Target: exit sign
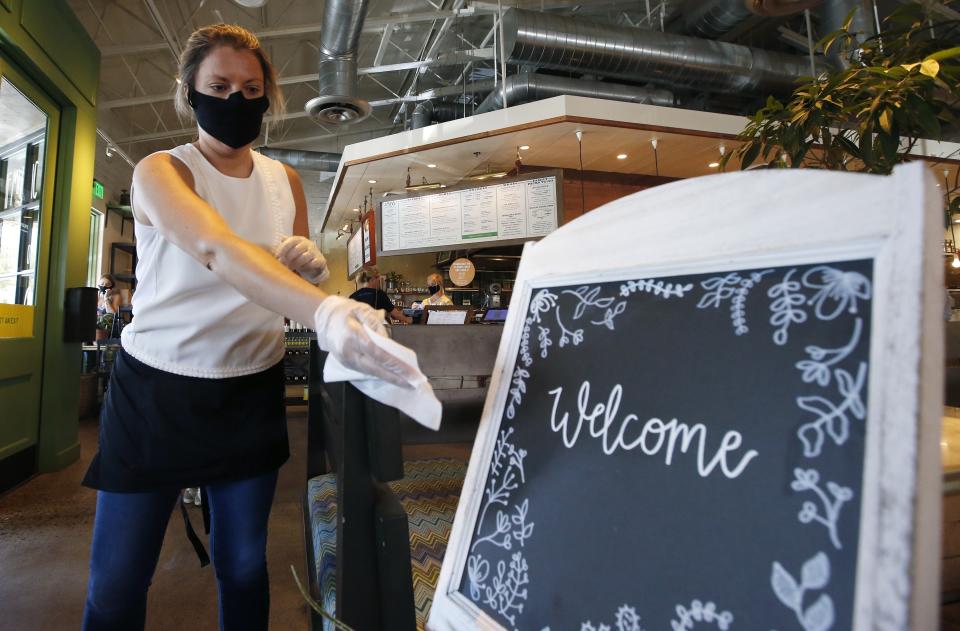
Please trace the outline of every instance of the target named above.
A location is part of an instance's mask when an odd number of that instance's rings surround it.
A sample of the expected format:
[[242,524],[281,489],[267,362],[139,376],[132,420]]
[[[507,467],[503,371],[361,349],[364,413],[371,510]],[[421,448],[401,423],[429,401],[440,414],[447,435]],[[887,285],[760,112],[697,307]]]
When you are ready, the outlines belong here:
[[96,180],[93,180],[93,196],[98,199],[104,199],[104,189],[103,184]]

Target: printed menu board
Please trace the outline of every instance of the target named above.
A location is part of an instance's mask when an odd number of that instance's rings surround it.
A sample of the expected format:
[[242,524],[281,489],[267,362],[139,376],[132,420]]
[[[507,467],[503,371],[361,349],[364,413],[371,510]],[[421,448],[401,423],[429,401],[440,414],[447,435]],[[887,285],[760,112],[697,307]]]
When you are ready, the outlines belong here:
[[350,238],[347,243],[348,269],[348,278],[351,278],[359,271],[363,264],[363,245],[362,230],[357,230]]
[[558,227],[561,202],[559,191],[560,173],[552,171],[538,176],[525,176],[478,187],[464,188],[385,201],[380,204],[378,253],[382,255],[401,254],[416,251],[436,251],[462,245],[474,246],[480,243],[529,240],[545,236]]

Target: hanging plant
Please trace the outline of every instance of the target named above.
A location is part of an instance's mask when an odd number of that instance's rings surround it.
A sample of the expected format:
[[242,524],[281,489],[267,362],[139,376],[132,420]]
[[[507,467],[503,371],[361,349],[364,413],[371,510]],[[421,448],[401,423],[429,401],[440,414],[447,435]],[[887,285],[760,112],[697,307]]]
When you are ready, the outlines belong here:
[[[849,63],[845,69],[822,75],[799,85],[786,103],[769,96],[764,107],[754,113],[739,138],[744,144],[723,158],[724,166],[735,154],[744,169],[759,163],[772,168],[808,167],[887,174],[898,164],[910,159],[909,154],[921,138],[941,140],[945,130],[960,131],[960,45],[960,20],[934,22],[927,8],[916,2],[900,6],[884,20],[881,33],[858,44],[857,34],[849,31],[854,13],[850,12],[842,28],[825,36],[817,45],[826,53],[838,47]],[[960,186],[960,171],[954,181],[946,183],[949,213],[960,212],[960,197],[952,196]]]

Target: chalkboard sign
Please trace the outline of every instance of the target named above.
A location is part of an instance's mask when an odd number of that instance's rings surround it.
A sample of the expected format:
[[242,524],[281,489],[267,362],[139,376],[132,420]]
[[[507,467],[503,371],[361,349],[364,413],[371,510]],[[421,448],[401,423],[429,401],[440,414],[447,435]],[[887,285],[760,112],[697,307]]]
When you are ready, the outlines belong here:
[[[786,240],[806,236],[808,248],[777,251],[773,232],[762,255],[748,253],[759,243],[742,242],[743,255],[730,255],[737,238],[720,245],[724,260],[681,262],[657,263],[646,247],[668,252],[655,219],[635,218],[652,192],[634,196],[632,219],[627,199],[596,212],[615,228],[570,225],[525,252],[495,374],[430,621],[431,630],[469,628],[579,630],[795,629],[809,631],[910,627],[928,614],[915,609],[935,591],[936,565],[917,552],[921,542],[935,548],[935,525],[926,520],[935,509],[925,487],[920,505],[911,504],[921,478],[939,498],[939,478],[917,456],[937,446],[938,435],[918,431],[921,400],[935,413],[939,390],[917,391],[923,303],[915,298],[937,286],[920,264],[936,252],[936,240],[927,239],[925,254],[897,247],[903,233],[841,245],[834,234],[797,227]],[[714,200],[731,186],[776,190],[787,209],[792,191],[798,203],[824,173],[739,175],[700,182]],[[915,236],[923,230],[924,175],[913,169],[915,198],[903,208],[910,172],[870,182],[874,188],[892,187],[900,216],[879,214]],[[627,249],[619,262],[606,253],[617,231],[642,236],[632,255]],[[593,272],[562,270],[578,232],[589,236],[579,249]],[[892,291],[893,261],[911,269],[914,290]],[[933,361],[926,376],[936,378],[936,349],[927,341]],[[902,347],[915,361],[891,353],[889,342]],[[744,236],[755,239],[765,228],[743,227]],[[858,230],[851,225],[840,237],[854,238]],[[934,335],[942,324],[927,318]],[[842,179],[855,188],[863,178]]]

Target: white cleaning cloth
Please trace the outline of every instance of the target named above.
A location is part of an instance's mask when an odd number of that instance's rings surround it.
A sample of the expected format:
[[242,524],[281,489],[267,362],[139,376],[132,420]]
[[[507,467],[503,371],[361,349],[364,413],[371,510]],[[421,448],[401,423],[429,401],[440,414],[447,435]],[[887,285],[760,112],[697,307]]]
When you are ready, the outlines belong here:
[[348,368],[338,361],[332,354],[328,354],[324,368],[324,382],[349,381],[366,395],[380,402],[398,409],[429,429],[435,430],[439,429],[442,412],[442,405],[435,395],[426,377],[419,369],[416,352],[384,336],[373,331],[364,325],[368,335],[380,348],[415,369],[416,376],[410,383],[411,388],[402,388],[382,380]]

